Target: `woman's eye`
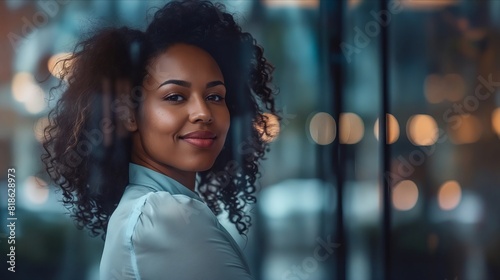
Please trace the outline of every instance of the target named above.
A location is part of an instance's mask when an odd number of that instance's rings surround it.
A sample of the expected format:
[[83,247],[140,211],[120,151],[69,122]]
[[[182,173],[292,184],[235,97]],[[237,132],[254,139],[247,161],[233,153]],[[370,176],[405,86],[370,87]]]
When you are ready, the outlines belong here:
[[174,94],[170,95],[164,98],[165,100],[173,102],[179,102],[184,100],[184,97],[181,95],[177,94]]
[[224,101],[225,98],[222,96],[217,94],[213,94],[211,95],[210,95],[206,98],[210,101],[220,102]]

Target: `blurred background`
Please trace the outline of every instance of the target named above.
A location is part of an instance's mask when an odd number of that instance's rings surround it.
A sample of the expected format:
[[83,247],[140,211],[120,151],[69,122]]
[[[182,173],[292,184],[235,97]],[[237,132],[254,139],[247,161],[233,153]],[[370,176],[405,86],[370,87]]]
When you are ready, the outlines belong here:
[[[247,240],[240,237],[223,216],[221,220],[243,249],[258,280],[327,279],[352,280],[375,279],[500,279],[500,172],[500,68],[500,1],[490,0],[397,0],[222,0],[247,32],[254,34],[268,58],[276,67],[274,82],[280,91],[278,106],[284,118],[265,162],[258,188],[258,204],[251,211],[254,223]],[[47,178],[40,160],[42,131],[47,124],[46,115],[56,100],[49,99],[49,89],[59,81],[49,71],[57,60],[71,52],[77,41],[93,27],[104,25],[127,26],[144,29],[155,7],[161,7],[167,1],[41,0],[5,0],[0,2],[0,269],[0,279],[97,280],[103,241],[76,229],[59,200],[61,195]],[[6,262],[9,252],[7,173],[10,167],[16,171],[16,273],[10,273]]]

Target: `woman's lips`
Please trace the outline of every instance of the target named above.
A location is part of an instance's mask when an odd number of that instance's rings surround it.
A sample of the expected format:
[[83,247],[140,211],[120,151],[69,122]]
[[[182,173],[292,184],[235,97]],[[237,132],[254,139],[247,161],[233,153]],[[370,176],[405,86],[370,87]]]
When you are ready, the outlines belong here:
[[215,141],[215,139],[211,138],[180,138],[183,140],[195,146],[202,148],[208,148],[212,146]]
[[180,137],[180,139],[185,141],[197,147],[202,148],[210,148],[213,144],[215,142],[216,134],[210,131],[193,131],[195,132],[188,133]]

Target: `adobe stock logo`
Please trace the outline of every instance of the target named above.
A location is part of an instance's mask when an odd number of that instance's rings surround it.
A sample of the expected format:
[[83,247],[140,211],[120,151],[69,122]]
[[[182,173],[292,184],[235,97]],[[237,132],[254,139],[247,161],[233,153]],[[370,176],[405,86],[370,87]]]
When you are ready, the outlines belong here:
[[17,34],[13,32],[8,32],[7,37],[11,45],[15,52],[18,52],[19,47],[29,34],[33,32],[38,28],[40,28],[48,24],[50,18],[55,17],[59,12],[61,7],[60,6],[68,4],[71,0],[41,0],[36,2],[40,9],[31,16],[31,18],[24,16],[20,19],[23,23],[21,30],[21,34]]
[[327,260],[333,253],[335,248],[342,246],[338,243],[331,242],[331,237],[330,235],[326,237],[326,241],[319,237],[315,238],[318,244],[315,248],[312,256],[307,257],[302,260],[301,265],[293,265],[292,268],[284,272],[281,278],[283,280],[297,280],[308,279],[312,273],[318,270],[319,262],[323,262]]
[[355,34],[353,40],[353,45],[345,42],[340,43],[340,47],[345,58],[348,63],[351,63],[352,59],[352,55],[361,53],[362,49],[368,47],[374,37],[378,36],[380,34],[381,28],[386,28],[390,23],[392,19],[392,15],[398,14],[403,10],[402,3],[398,0],[393,0],[389,4],[388,10],[382,10],[377,12],[373,10],[370,11],[370,15],[375,19],[366,23],[363,30],[357,26],[353,28]]

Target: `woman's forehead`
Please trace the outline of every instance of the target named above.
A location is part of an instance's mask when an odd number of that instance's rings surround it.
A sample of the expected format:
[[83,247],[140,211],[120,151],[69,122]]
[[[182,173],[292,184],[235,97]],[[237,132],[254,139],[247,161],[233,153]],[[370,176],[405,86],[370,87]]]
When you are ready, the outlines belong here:
[[159,79],[173,78],[182,79],[206,78],[223,80],[221,71],[216,61],[208,52],[196,46],[185,44],[176,44],[171,46],[151,60],[147,70],[148,74]]

